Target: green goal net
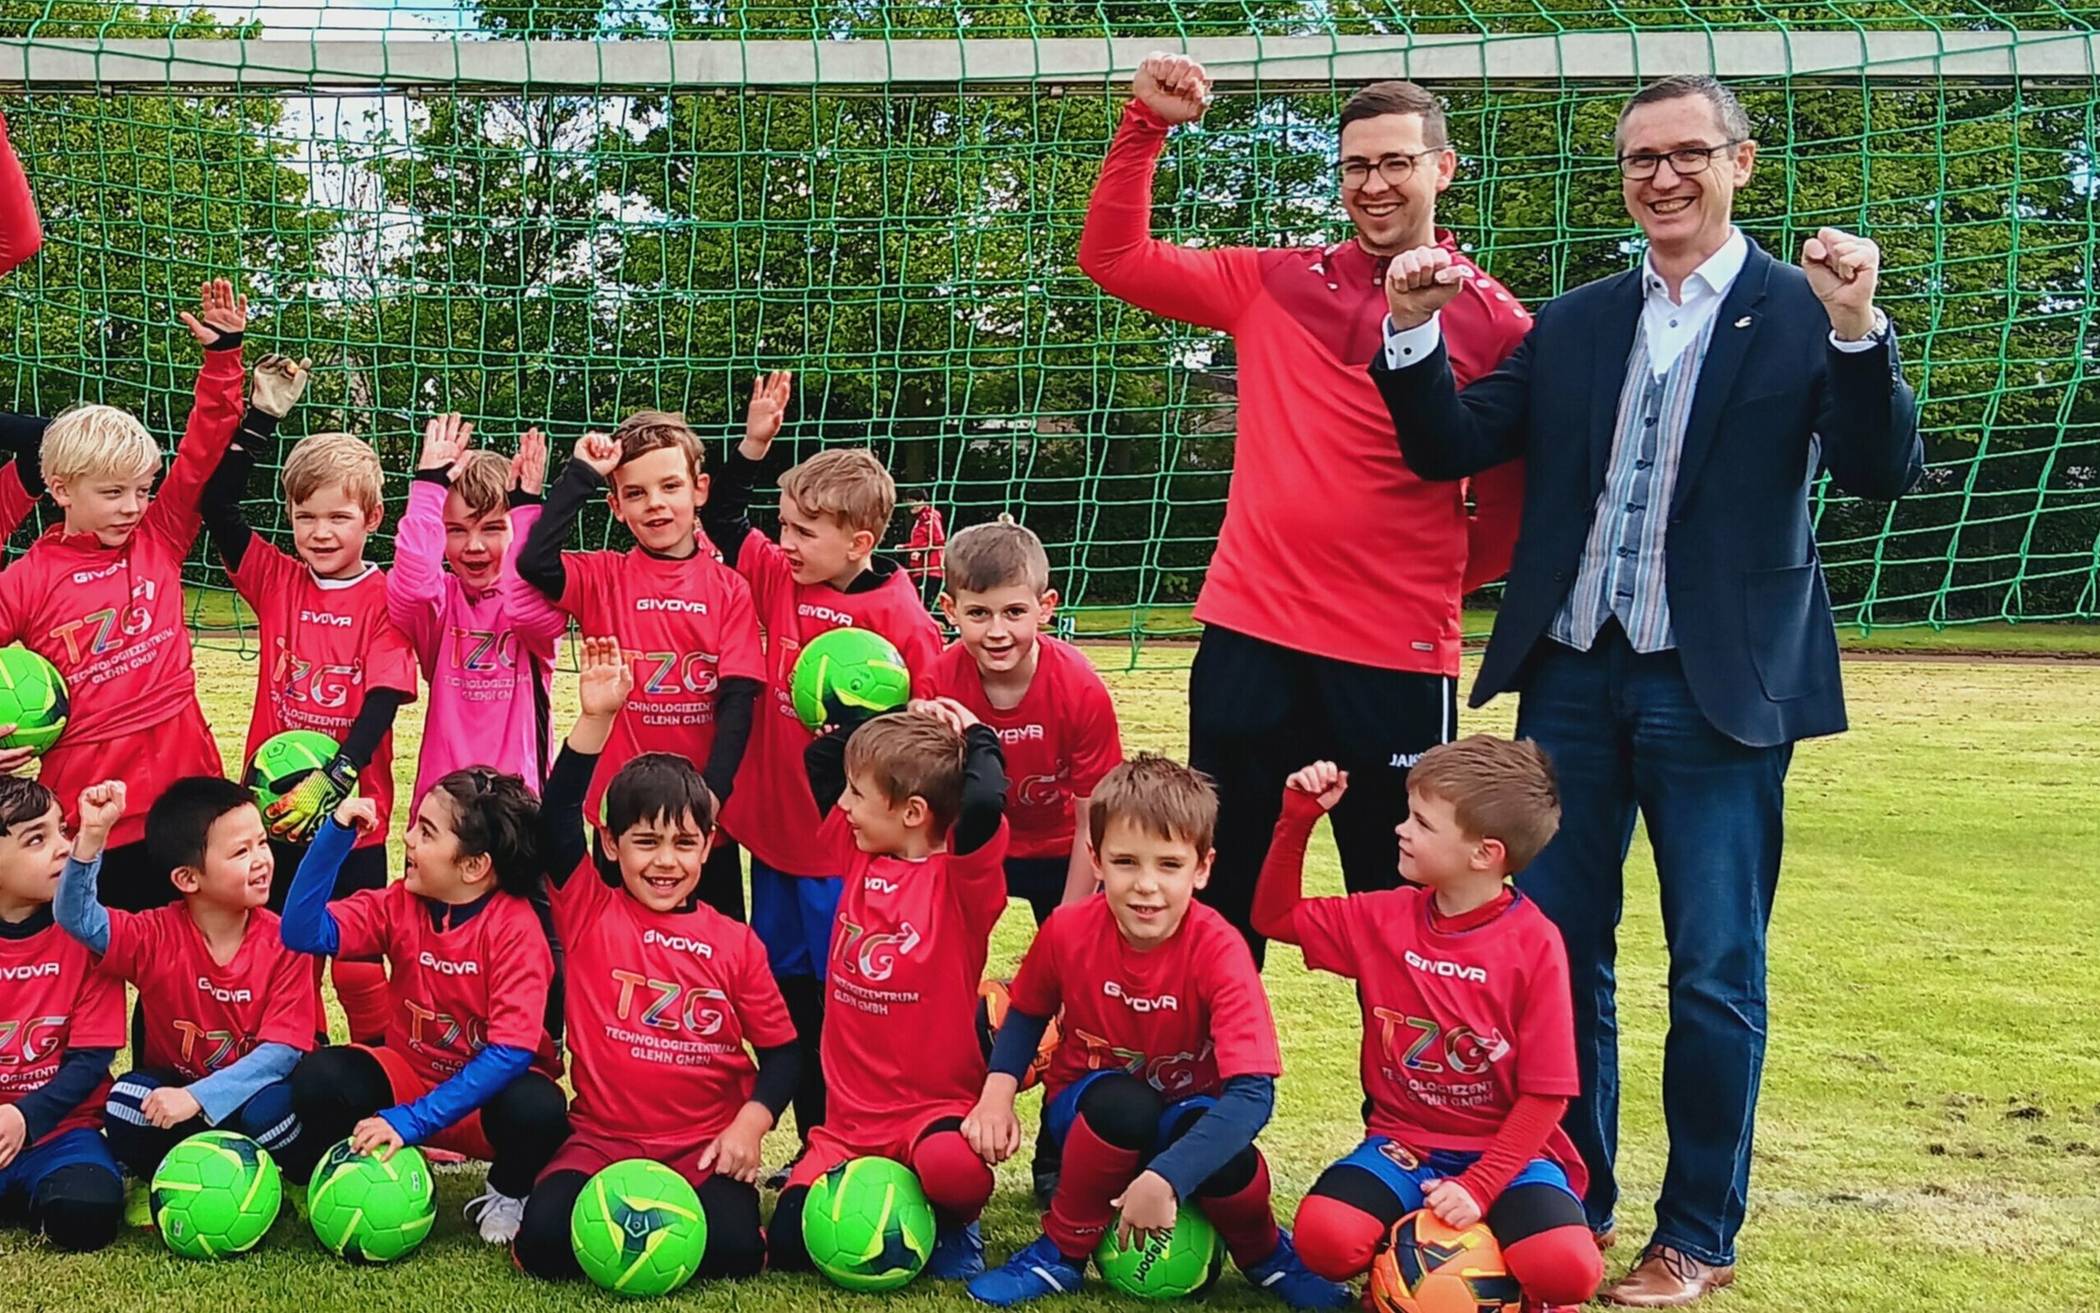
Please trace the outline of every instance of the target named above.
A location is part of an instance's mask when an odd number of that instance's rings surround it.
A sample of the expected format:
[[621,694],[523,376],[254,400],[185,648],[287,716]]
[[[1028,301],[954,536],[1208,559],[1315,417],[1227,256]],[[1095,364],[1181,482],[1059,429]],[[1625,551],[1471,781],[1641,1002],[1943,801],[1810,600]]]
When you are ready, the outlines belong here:
[[[1738,214],[1754,238],[1786,253],[1823,223],[1865,230],[1886,248],[1884,293],[1925,412],[1930,470],[1918,491],[1893,507],[1819,495],[1818,532],[1842,620],[1861,627],[2092,618],[2100,608],[2100,393],[2094,382],[2100,5],[1974,2],[1717,5],[1670,2],[1179,0],[1173,3],[697,4],[627,0],[222,5],[177,11],[55,0],[0,0],[0,96],[47,225],[45,252],[0,283],[0,406],[47,414],[84,399],[132,407],[160,434],[179,430],[196,352],[172,318],[204,276],[235,275],[256,303],[250,347],[313,357],[319,377],[286,434],[345,428],[370,437],[387,462],[397,512],[423,418],[439,408],[466,411],[494,446],[540,424],[561,456],[578,432],[644,406],[682,410],[711,438],[734,433],[755,370],[796,369],[792,445],[869,444],[957,527],[1009,511],[1042,533],[1081,630],[1142,640],[1194,632],[1188,613],[1219,530],[1237,438],[1231,341],[1105,299],[1074,263],[1087,198],[1138,58],[1151,48],[1190,48],[1222,81],[1201,127],[1176,131],[1161,166],[1155,232],[1186,243],[1309,244],[1346,236],[1332,170],[1338,104],[1373,77],[1415,75],[1446,96],[1462,163],[1439,217],[1499,279],[1533,303],[1640,258],[1609,154],[1614,111],[1629,89],[1666,72],[1717,70],[1741,90],[1763,152]],[[200,618],[232,616],[200,554]],[[272,488],[257,477],[256,523],[281,528]]]

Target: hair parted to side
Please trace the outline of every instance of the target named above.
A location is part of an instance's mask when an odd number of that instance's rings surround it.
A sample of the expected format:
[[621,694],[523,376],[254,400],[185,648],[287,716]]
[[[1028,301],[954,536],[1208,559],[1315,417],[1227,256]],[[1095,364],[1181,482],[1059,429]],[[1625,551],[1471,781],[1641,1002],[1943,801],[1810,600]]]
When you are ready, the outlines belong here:
[[828,515],[849,530],[865,530],[880,538],[888,525],[896,503],[896,487],[889,472],[868,448],[853,448],[824,451],[782,473],[777,483],[781,492],[793,500],[806,516]]
[[1448,148],[1450,141],[1445,110],[1442,101],[1434,94],[1414,82],[1403,80],[1386,80],[1367,85],[1350,97],[1340,113],[1338,128],[1345,128],[1354,122],[1390,115],[1419,115],[1422,119],[1422,139],[1426,148]]
[[1038,535],[1003,514],[997,521],[970,526],[950,537],[944,552],[945,587],[951,595],[961,591],[984,592],[1003,587],[1022,586],[1040,596],[1051,588],[1048,555]]
[[616,839],[637,825],[652,823],[679,827],[689,820],[703,834],[713,831],[717,804],[696,766],[685,756],[664,752],[648,752],[631,759],[609,782],[603,801],[607,831]]
[[697,479],[704,469],[705,462],[703,445],[682,414],[658,410],[641,410],[630,415],[610,435],[620,448],[619,464],[624,465],[651,451],[670,448],[682,451],[686,456],[690,474]]
[[378,455],[365,441],[349,433],[315,433],[299,440],[287,456],[281,478],[288,503],[296,506],[329,487],[338,487],[369,516],[381,506],[383,471]]
[[1717,122],[1727,139],[1741,141],[1750,139],[1752,134],[1749,118],[1732,90],[1713,76],[1704,74],[1683,74],[1664,77],[1640,90],[1625,103],[1618,117],[1614,132],[1615,149],[1623,149],[1624,126],[1629,116],[1638,107],[1689,97],[1703,98],[1713,109]]
[[432,786],[431,792],[444,795],[450,805],[460,857],[488,856],[497,888],[527,899],[540,889],[542,870],[539,846],[539,802],[519,775],[503,773],[489,766],[473,766],[450,772]]
[[185,867],[202,870],[211,828],[222,817],[241,808],[255,806],[252,792],[241,784],[214,776],[194,776],[175,780],[148,811],[145,824],[145,840],[149,857],[156,867],[169,872]]
[[1408,790],[1441,799],[1451,804],[1457,822],[1469,836],[1498,839],[1504,846],[1510,874],[1526,868],[1558,830],[1561,812],[1556,774],[1546,753],[1531,739],[1513,741],[1486,734],[1477,734],[1427,750],[1408,774]]
[[481,449],[470,453],[450,487],[459,493],[467,512],[477,519],[507,507],[510,489],[511,461],[493,450]]
[[944,834],[958,817],[962,801],[966,748],[964,739],[945,724],[929,716],[906,713],[877,716],[854,730],[846,745],[845,767],[849,778],[878,790],[894,807],[915,796],[924,799],[932,815],[934,834]]
[[1094,789],[1088,812],[1090,839],[1098,850],[1112,820],[1121,819],[1161,838],[1190,842],[1199,860],[1213,849],[1218,812],[1218,797],[1211,779],[1203,773],[1163,755],[1143,751],[1110,771]]
[[69,483],[97,475],[131,479],[150,475],[159,471],[163,454],[143,423],[130,413],[109,405],[85,404],[70,408],[51,420],[41,439],[40,464],[47,481]]
[[57,803],[57,797],[53,791],[38,781],[14,776],[0,776],[0,832],[45,817]]

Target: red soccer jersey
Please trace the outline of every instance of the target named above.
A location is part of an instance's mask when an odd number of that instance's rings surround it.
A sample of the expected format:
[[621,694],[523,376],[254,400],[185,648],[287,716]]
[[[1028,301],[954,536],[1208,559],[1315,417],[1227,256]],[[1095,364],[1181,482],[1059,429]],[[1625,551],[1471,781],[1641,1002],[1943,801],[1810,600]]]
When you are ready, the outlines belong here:
[[998,735],[1009,780],[1006,815],[1012,828],[1012,858],[1060,858],[1070,854],[1074,836],[1074,798],[1089,797],[1102,778],[1122,761],[1123,754],[1116,714],[1108,690],[1089,660],[1074,646],[1041,634],[1037,670],[1025,696],[1013,709],[993,708],[972,657],[959,641],[943,652],[934,669],[931,694],[957,699]]
[[977,996],[989,950],[989,936],[1007,905],[1003,866],[1009,837],[1004,821],[991,840],[967,855],[939,854],[917,861],[858,852],[842,812],[831,813],[821,834],[834,855],[827,861],[844,875],[829,954],[827,1006],[819,1050],[829,1098],[825,1128],[849,1146],[887,1144],[910,1135],[933,1118],[967,1113],[981,1091],[987,1068],[975,1028]]
[[476,1052],[492,1043],[531,1051],[535,1068],[558,1080],[561,1064],[543,1022],[553,978],[553,959],[544,931],[528,902],[499,890],[463,925],[439,929],[433,923],[430,906],[399,880],[381,889],[365,890],[328,904],[338,928],[340,959],[386,959],[391,1009],[387,1022],[386,1047],[402,1056],[429,1084],[436,1085],[456,1074]]
[[605,881],[588,857],[559,889],[551,890],[554,924],[566,951],[564,986],[566,1037],[576,1097],[569,1114],[577,1131],[633,1144],[643,1156],[671,1154],[725,1130],[751,1096],[757,1066],[745,1047],[770,1048],[790,1043],[796,1036],[761,942],[749,928],[700,903],[686,913],[656,914]]
[[914,696],[927,696],[940,650],[939,631],[904,571],[895,570],[874,587],[847,593],[824,584],[798,585],[776,543],[753,529],[739,550],[736,571],[748,581],[765,639],[765,663],[771,695],[761,697],[748,750],[735,789],[725,807],[724,826],[762,862],[782,873],[806,876],[836,875],[824,866],[835,860],[835,851],[817,837],[822,821],[808,786],[803,755],[813,737],[795,714],[789,691],[793,666],[804,644],[835,627],[859,627],[885,636],[897,647],[911,673]]
[[[372,566],[352,580],[321,580],[305,563],[254,534],[230,580],[256,615],[259,641],[258,686],[243,756],[248,761],[267,738],[291,729],[318,731],[341,744],[370,689],[385,688],[415,696],[417,661],[411,645],[387,613],[385,572]],[[358,778],[358,792],[376,802],[379,825],[358,837],[355,847],[384,846],[389,832],[394,787],[392,766],[393,732],[388,730]]]
[[586,636],[616,636],[634,668],[633,692],[616,719],[587,791],[584,814],[595,823],[605,787],[626,763],[644,752],[675,752],[704,767],[713,743],[719,680],[726,678],[765,679],[757,621],[748,584],[707,553],[675,561],[637,549],[562,553],[567,584],[559,605],[576,618]]
[[90,535],[66,535],[62,523],[47,530],[0,578],[0,645],[17,640],[53,663],[67,683],[71,714],[65,734],[43,758],[40,777],[59,797],[69,825],[77,823],[77,797],[87,785],[111,778],[125,781],[130,802],[109,838],[112,847],[143,839],[145,815],[170,780],[185,775],[221,773],[221,756],[200,711],[182,590],[182,565],[201,525],[197,508],[203,484],[230,444],[242,412],[242,356],[238,349],[206,353],[184,437],[154,499],[125,547],[110,550]]
[[[1570,1098],[1579,1094],[1568,970],[1560,933],[1530,900],[1519,897],[1497,918],[1476,929],[1447,934],[1430,925],[1431,893],[1417,887],[1304,901],[1294,910],[1293,923],[1308,967],[1356,979],[1363,1018],[1361,1078],[1371,1103],[1369,1130],[1421,1150],[1485,1150],[1520,1094]],[[1566,1168],[1580,1170],[1580,1159],[1557,1129],[1546,1151]]]
[[283,1043],[305,1052],[313,1047],[321,1016],[315,961],[282,946],[278,916],[260,908],[249,911],[243,939],[228,964],[218,964],[182,902],[144,913],[110,910],[110,942],[100,970],[137,986],[142,1014],[143,1047],[136,1061],[144,1068],[174,1072],[192,1082],[231,1064],[261,1043]]
[[[54,924],[22,939],[0,939],[0,1106],[13,1104],[46,1084],[58,1072],[68,1049],[121,1048],[126,1044],[123,983],[97,970],[88,950]],[[44,1139],[78,1128],[99,1129],[110,1081],[106,1080],[59,1120]]]
[[1104,895],[1057,909],[1040,929],[1012,984],[1012,1006],[1031,1015],[1054,1016],[1062,1009],[1061,1040],[1045,1079],[1047,1098],[1093,1071],[1114,1070],[1143,1078],[1169,1102],[1219,1091],[1224,1081],[1243,1075],[1281,1075],[1280,1051],[1268,1000],[1246,942],[1219,913],[1205,904],[1192,902],[1178,931],[1159,948],[1137,952],[1121,936]]

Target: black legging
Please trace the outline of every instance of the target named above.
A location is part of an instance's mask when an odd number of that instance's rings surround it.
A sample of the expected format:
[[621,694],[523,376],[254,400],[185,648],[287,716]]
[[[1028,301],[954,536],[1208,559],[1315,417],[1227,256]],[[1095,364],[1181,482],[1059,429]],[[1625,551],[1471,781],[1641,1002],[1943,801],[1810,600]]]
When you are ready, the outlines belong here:
[[[696,1275],[701,1278],[737,1278],[755,1275],[765,1266],[765,1243],[761,1229],[758,1192],[754,1186],[719,1175],[708,1178],[696,1191],[707,1223],[705,1250]],[[583,1171],[558,1171],[547,1176],[531,1190],[513,1252],[519,1267],[529,1275],[552,1280],[572,1279],[582,1275],[571,1245],[571,1214],[589,1178]]]
[[56,1249],[75,1253],[99,1250],[112,1242],[120,1230],[123,1208],[122,1179],[103,1165],[81,1162],[58,1168],[39,1181],[27,1201],[27,1223],[32,1230],[41,1231]]

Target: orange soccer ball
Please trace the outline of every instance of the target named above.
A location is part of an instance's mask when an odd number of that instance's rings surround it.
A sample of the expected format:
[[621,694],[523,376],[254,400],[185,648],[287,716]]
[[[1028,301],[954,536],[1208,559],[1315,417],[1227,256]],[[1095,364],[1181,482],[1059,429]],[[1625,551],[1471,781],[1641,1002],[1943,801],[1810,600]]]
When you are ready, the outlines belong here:
[[1457,1231],[1423,1208],[1398,1220],[1370,1266],[1365,1305],[1374,1313],[1521,1313],[1522,1293],[1518,1282],[1508,1274],[1499,1245],[1483,1223]]
[[[986,979],[980,984],[976,1021],[978,1036],[984,1054],[989,1058],[995,1036],[1010,1007],[1010,980]],[[1053,1016],[1039,1045],[1036,1056],[1022,1075],[1019,1088],[1025,1090],[1039,1083],[1047,1073],[1061,1038],[1058,1019]]]

